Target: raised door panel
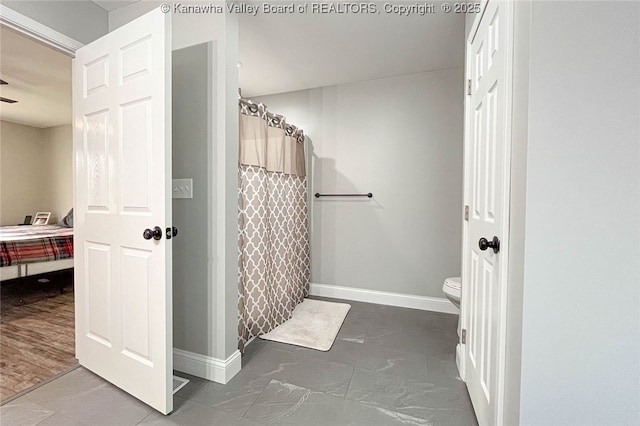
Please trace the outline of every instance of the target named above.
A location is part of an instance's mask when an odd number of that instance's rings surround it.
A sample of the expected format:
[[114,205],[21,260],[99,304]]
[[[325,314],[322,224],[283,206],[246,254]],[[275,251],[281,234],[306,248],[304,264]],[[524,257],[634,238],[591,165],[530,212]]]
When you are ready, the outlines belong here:
[[153,156],[152,133],[152,108],[151,99],[147,97],[119,106],[119,114],[121,134],[119,139],[120,165],[122,171],[121,178],[124,185],[121,186],[121,214],[138,214],[149,215],[152,211],[153,200],[152,163]]
[[88,212],[96,212],[105,213],[110,211],[111,199],[111,193],[109,173],[110,163],[110,146],[108,133],[110,126],[108,109],[87,114],[83,117],[84,121],[84,131],[83,136],[84,144],[86,175],[86,192],[82,198],[86,203],[83,207]]
[[149,260],[152,255],[152,251],[129,248],[121,248],[122,279],[122,289],[126,289],[127,297],[123,298],[122,313],[122,328],[123,332],[122,345],[122,353],[134,361],[153,368],[153,358],[150,325],[150,307],[153,288],[150,275],[151,265]]
[[112,348],[112,317],[111,313],[112,307],[111,278],[111,248],[109,245],[87,241],[85,244],[85,251],[84,256],[86,272],[85,292],[86,318],[86,336],[99,344],[108,348]]

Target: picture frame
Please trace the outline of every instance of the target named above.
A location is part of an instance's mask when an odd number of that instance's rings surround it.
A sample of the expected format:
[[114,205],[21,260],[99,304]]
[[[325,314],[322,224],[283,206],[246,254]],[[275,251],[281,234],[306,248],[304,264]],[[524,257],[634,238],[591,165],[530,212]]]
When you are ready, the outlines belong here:
[[37,212],[34,217],[32,225],[47,225],[51,216],[51,212]]

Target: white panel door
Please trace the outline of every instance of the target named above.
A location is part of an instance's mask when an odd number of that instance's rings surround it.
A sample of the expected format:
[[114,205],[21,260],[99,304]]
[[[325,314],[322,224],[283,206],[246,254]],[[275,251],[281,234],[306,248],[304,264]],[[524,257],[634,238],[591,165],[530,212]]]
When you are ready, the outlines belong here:
[[[171,184],[170,35],[169,15],[155,10],[78,50],[73,65],[75,232],[76,351],[80,364],[165,414],[172,410],[172,323],[171,240],[166,239],[165,229],[171,226]],[[160,231],[159,239],[155,239],[152,230],[157,226]]]
[[467,204],[469,209],[464,255],[463,290],[463,328],[466,332],[464,376],[480,426],[501,424],[501,411],[504,352],[504,316],[506,305],[506,241],[508,237],[508,195],[510,132],[510,73],[510,49],[508,45],[509,25],[512,21],[510,14],[511,3],[489,0],[486,5],[475,34],[467,45],[467,75],[470,82],[470,94],[467,98],[465,155],[466,159],[465,179]]

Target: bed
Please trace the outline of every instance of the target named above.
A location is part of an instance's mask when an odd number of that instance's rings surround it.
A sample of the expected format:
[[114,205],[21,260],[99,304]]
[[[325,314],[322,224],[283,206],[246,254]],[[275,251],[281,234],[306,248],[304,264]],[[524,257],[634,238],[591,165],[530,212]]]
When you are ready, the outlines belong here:
[[73,228],[56,225],[39,225],[35,226],[10,226],[0,227],[0,281],[73,267],[74,248],[73,243]]

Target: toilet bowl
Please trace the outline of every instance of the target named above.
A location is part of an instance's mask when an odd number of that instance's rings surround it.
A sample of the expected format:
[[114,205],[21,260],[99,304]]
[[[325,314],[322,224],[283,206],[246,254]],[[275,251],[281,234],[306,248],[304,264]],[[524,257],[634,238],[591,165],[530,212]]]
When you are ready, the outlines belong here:
[[452,277],[445,279],[443,286],[443,291],[445,295],[456,307],[460,308],[461,294],[461,277]]

